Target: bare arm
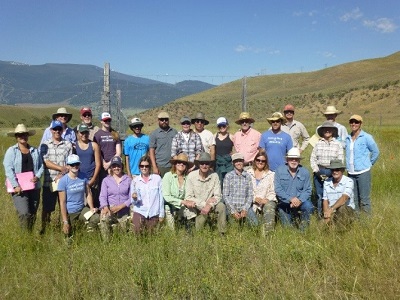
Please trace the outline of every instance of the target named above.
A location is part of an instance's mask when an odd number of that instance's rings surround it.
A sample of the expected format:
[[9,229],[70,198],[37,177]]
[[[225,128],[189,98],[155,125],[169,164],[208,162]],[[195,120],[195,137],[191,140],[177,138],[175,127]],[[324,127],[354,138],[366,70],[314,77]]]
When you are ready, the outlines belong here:
[[94,152],[95,164],[95,168],[93,176],[89,183],[89,186],[92,187],[95,183],[97,179],[100,172],[100,169],[102,165],[100,149],[97,143],[93,142],[92,143],[93,150]]
[[153,173],[158,174],[159,174],[159,171],[156,163],[155,154],[155,148],[150,148],[149,150],[149,154],[152,165]]

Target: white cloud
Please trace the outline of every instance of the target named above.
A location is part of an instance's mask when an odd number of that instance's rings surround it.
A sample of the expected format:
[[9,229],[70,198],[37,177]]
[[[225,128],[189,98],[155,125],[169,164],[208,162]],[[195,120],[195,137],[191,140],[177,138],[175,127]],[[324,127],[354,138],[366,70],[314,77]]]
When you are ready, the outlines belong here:
[[313,16],[317,14],[317,11],[315,10],[311,10],[313,11],[308,12],[308,16],[312,17]]
[[349,12],[345,13],[344,15],[340,17],[340,20],[344,22],[346,22],[352,20],[356,20],[362,17],[363,15],[363,14],[358,7]]
[[371,28],[379,32],[384,33],[391,33],[395,31],[398,27],[391,19],[385,18],[380,18],[376,20],[364,20],[363,23],[364,26]]
[[323,51],[322,55],[327,58],[335,58],[336,56],[336,55],[330,52],[326,52],[328,51],[324,52]]
[[245,52],[250,50],[250,47],[248,47],[243,45],[239,45],[235,47],[235,51],[238,52]]
[[273,55],[279,55],[280,54],[280,50],[271,50],[273,51],[269,51],[268,54]]
[[299,17],[303,15],[304,13],[301,11],[296,11],[298,12],[293,12],[293,14],[292,15],[296,17]]
[[236,46],[234,50],[236,52],[242,53],[243,52],[261,53],[267,51],[263,48],[259,48],[255,47],[247,46],[241,44],[237,46]]

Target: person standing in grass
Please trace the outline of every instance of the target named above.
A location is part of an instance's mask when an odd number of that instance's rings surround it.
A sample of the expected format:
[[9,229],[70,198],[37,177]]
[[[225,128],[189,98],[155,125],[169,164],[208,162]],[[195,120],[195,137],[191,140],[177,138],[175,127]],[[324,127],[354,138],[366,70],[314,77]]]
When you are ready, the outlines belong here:
[[[336,109],[335,106],[328,106],[323,114],[326,118],[326,120],[332,123],[338,130],[337,140],[341,143],[342,147],[345,148],[346,144],[345,140],[348,134],[346,127],[342,125],[337,122],[336,121],[337,116],[342,113],[342,112]],[[318,129],[317,127],[317,131],[318,133]]]
[[[68,124],[72,118],[72,114],[67,112],[66,108],[62,107],[57,110],[57,112],[52,115],[52,120],[61,122],[62,126],[62,131],[61,136],[63,139],[75,144],[76,140],[76,135],[74,130],[68,126]],[[43,134],[40,144],[42,144],[46,141],[52,138],[52,135],[51,126],[47,128],[46,128]]]
[[121,228],[125,231],[129,229],[128,224],[130,217],[131,195],[131,177],[123,173],[123,166],[122,159],[118,156],[116,156],[111,159],[110,174],[103,181],[101,187],[100,198],[99,196],[101,215],[100,230],[103,237],[106,241],[108,239],[111,232],[111,226],[114,224],[119,224]]
[[97,208],[93,207],[93,201],[90,188],[88,182],[88,180],[83,173],[79,171],[80,165],[79,155],[73,154],[68,156],[67,163],[68,172],[60,180],[58,184],[58,190],[60,202],[60,206],[63,223],[63,231],[66,236],[71,236],[75,228],[78,223],[85,224],[88,220],[88,231],[91,231],[96,228],[100,220]]
[[162,192],[165,202],[166,220],[167,224],[171,229],[175,229],[175,220],[182,224],[187,225],[187,221],[196,217],[196,213],[192,211],[195,206],[195,201],[185,200],[186,194],[186,183],[188,170],[194,165],[188,159],[187,154],[182,153],[169,161],[172,163],[171,171],[165,174],[162,180]]
[[201,230],[204,226],[207,220],[209,220],[212,213],[217,213],[217,221],[218,231],[223,235],[226,231],[226,209],[225,205],[221,200],[221,186],[219,180],[218,175],[211,170],[210,166],[212,162],[210,154],[203,152],[195,163],[197,163],[199,169],[189,173],[186,186],[186,199],[195,202],[195,210],[197,214],[195,222],[196,230]]
[[369,214],[371,213],[371,201],[370,197],[371,187],[371,168],[376,162],[380,153],[377,145],[372,136],[361,129],[363,121],[363,118],[359,115],[352,115],[349,120],[351,134],[346,137],[346,164],[349,177],[354,180],[354,188],[355,208],[357,212],[363,212]]
[[286,155],[286,164],[278,167],[275,173],[275,177],[274,182],[276,195],[278,200],[278,209],[279,215],[282,225],[286,226],[294,224],[294,218],[300,217],[299,229],[304,230],[309,224],[311,215],[314,209],[310,199],[312,190],[310,180],[310,172],[300,164],[301,157],[299,148],[291,148]]
[[151,169],[151,162],[150,157],[144,156],[139,161],[139,166],[141,174],[133,179],[131,185],[131,190],[134,207],[133,220],[133,228],[135,233],[138,234],[146,232],[153,232],[159,222],[163,221],[165,214],[164,205],[164,201],[162,193],[162,182],[161,177],[157,174],[152,174]]
[[124,151],[125,159],[127,170],[127,175],[132,178],[140,174],[139,165],[139,159],[143,156],[148,152],[149,148],[149,136],[142,133],[142,129],[144,125],[140,118],[134,117],[129,125],[132,133],[125,141],[124,146]]
[[230,217],[242,224],[246,220],[248,220],[250,225],[254,225],[258,224],[256,216],[251,208],[253,197],[253,192],[251,178],[249,174],[243,169],[244,159],[244,155],[240,153],[234,153],[232,156],[232,161],[234,169],[225,176],[223,187],[223,198]]
[[[282,125],[282,131],[289,133],[292,138],[293,146],[300,149],[300,153],[305,150],[309,143],[310,137],[305,127],[302,123],[297,120],[294,120],[295,109],[292,104],[287,104],[284,108],[284,116],[286,120]],[[300,146],[300,139],[303,140]]]
[[252,179],[252,186],[254,195],[252,209],[257,214],[263,214],[264,222],[262,230],[264,236],[275,229],[275,223],[277,202],[274,184],[275,173],[269,170],[268,157],[264,150],[260,149],[255,158],[252,168],[247,171]]
[[335,139],[338,135],[338,131],[337,127],[333,125],[333,123],[329,121],[325,121],[322,125],[318,127],[317,131],[319,136],[321,137],[313,149],[310,159],[310,164],[313,171],[314,184],[317,196],[317,203],[318,213],[320,217],[322,213],[322,204],[323,184],[325,179],[331,177],[331,171],[328,167],[332,160],[339,160],[343,161],[344,157],[343,152],[343,148],[340,142]]
[[228,132],[229,124],[225,117],[219,117],[217,121],[218,132],[216,133],[215,140],[215,154],[216,160],[215,165],[217,174],[222,185],[224,178],[227,173],[233,170],[231,155],[233,150],[233,136]]
[[56,204],[60,194],[57,191],[57,183],[62,176],[69,172],[69,170],[66,164],[67,157],[73,153],[73,146],[70,142],[63,139],[61,135],[63,130],[63,126],[61,122],[56,120],[51,123],[50,129],[53,137],[41,144],[40,151],[43,158],[44,166],[44,176],[42,194],[42,203],[43,207],[42,212],[42,225],[41,234],[44,233],[47,225],[50,221],[51,213],[55,211]]
[[332,160],[328,168],[332,171],[332,177],[326,180],[325,180],[323,188],[323,216],[325,224],[336,224],[343,229],[350,225],[354,218],[354,211],[355,207],[354,200],[354,184],[352,179],[344,175],[345,167],[344,163],[340,160]]
[[[42,158],[38,149],[30,145],[28,142],[29,137],[37,133],[33,130],[28,130],[24,124],[18,124],[14,131],[8,133],[8,136],[13,136],[16,140],[16,144],[8,148],[5,154],[3,162],[6,178],[10,183],[14,190],[11,194],[15,208],[16,208],[21,228],[25,230],[32,231],[36,219],[36,215],[40,200],[40,193],[41,187],[40,178],[44,170]],[[33,172],[33,176],[31,180],[34,184],[34,189],[30,190],[24,190],[21,186],[21,182],[18,182],[17,175],[18,173]]]
[[205,126],[209,124],[209,121],[205,119],[205,117],[204,113],[200,112],[198,112],[195,117],[191,119],[191,123],[195,125],[194,132],[195,132],[200,135],[202,145],[205,152],[210,154],[212,160],[215,161],[215,140],[214,136],[211,131],[205,129]]
[[89,139],[90,134],[90,130],[86,124],[79,124],[76,131],[77,133],[77,142],[75,146],[76,153],[79,157],[81,161],[80,171],[84,173],[89,180],[89,184],[92,193],[93,201],[95,207],[99,207],[99,188],[100,190],[98,179],[101,167],[101,158],[100,149],[97,143],[94,142]]
[[[93,116],[91,108],[87,107],[83,107],[80,111],[80,118],[82,122],[81,124],[83,124],[87,126],[89,130],[89,140],[93,141],[94,139],[94,135],[99,129],[99,127],[93,124],[92,121]],[[74,128],[75,133],[77,133],[77,127]]]

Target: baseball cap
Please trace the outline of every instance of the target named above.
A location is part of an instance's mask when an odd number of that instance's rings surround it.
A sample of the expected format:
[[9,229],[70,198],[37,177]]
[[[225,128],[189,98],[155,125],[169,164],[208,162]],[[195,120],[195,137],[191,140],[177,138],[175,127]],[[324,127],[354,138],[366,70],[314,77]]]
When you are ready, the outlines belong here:
[[85,124],[79,124],[77,127],[77,131],[82,133],[83,132],[88,132],[90,131],[87,125]]
[[163,111],[158,114],[158,119],[163,118],[168,118],[169,120],[170,117],[168,113]]
[[181,118],[180,121],[181,124],[185,122],[189,122],[190,124],[191,120],[189,117],[185,116]]
[[360,122],[363,122],[363,118],[359,115],[355,115],[357,114],[353,115],[349,118],[349,121],[353,119]]
[[221,126],[221,125],[223,126],[228,125],[228,121],[227,120],[225,117],[219,117],[217,120],[217,126]]
[[80,111],[80,115],[82,115],[86,113],[92,114],[92,110],[88,107],[83,107]]
[[128,125],[131,127],[138,125],[144,126],[142,125],[144,125],[140,118],[136,117],[135,117],[131,119],[131,123]]
[[111,115],[107,112],[103,112],[101,115],[101,121],[110,120],[112,120]]
[[68,156],[67,159],[67,165],[69,165],[77,163],[81,163],[79,156],[75,154],[72,154]]
[[231,156],[232,160],[232,161],[239,160],[244,160],[244,155],[241,153],[235,153]]
[[63,126],[61,122],[57,120],[53,120],[51,123],[51,124],[50,128],[53,129],[59,127],[61,127],[62,129]]
[[122,161],[121,157],[117,156],[114,156],[111,160],[111,165],[117,164],[116,165],[122,166]]

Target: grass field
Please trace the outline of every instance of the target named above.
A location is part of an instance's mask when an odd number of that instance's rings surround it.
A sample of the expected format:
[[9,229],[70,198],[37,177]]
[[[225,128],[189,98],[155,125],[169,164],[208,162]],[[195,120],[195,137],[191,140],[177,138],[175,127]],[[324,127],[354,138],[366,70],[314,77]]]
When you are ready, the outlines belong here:
[[[265,239],[261,237],[258,231],[245,228],[230,227],[226,238],[221,238],[216,232],[206,231],[191,236],[182,231],[174,232],[163,229],[155,236],[139,238],[129,235],[116,234],[108,245],[101,242],[99,234],[77,233],[70,247],[65,244],[61,231],[54,223],[50,231],[43,236],[38,235],[39,221],[32,236],[20,231],[13,205],[3,186],[0,196],[2,207],[0,214],[0,299],[232,299],[398,299],[400,295],[400,261],[399,256],[400,242],[399,227],[400,162],[397,155],[400,145],[399,138],[400,128],[375,126],[365,128],[375,137],[382,154],[373,169],[373,216],[367,219],[361,218],[349,231],[341,233],[322,230],[314,218],[308,231],[304,233],[278,226],[273,234]],[[2,138],[0,144],[1,160],[5,151],[13,142],[13,138]],[[309,167],[308,159],[311,149],[306,150],[304,164]],[[37,144],[40,135],[32,137],[32,144]],[[4,183],[4,171],[2,167],[0,174],[0,180]]]

